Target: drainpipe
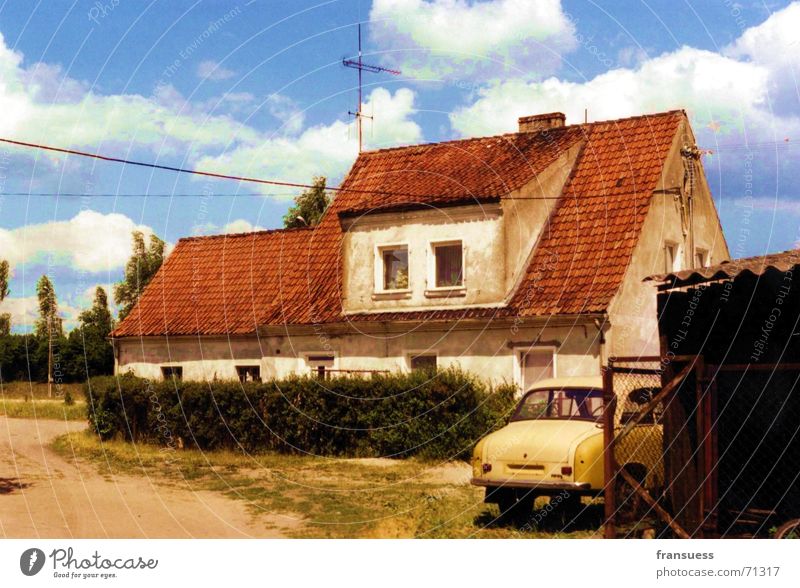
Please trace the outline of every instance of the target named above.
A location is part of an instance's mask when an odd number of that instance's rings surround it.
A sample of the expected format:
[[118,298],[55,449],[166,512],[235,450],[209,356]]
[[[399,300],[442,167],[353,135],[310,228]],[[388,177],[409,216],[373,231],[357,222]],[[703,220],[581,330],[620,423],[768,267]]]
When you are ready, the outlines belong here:
[[599,350],[599,362],[600,374],[603,373],[605,366],[605,346],[606,342],[604,328],[608,323],[608,316],[603,316],[602,321],[596,317],[593,322],[598,331],[599,337],[598,336]]

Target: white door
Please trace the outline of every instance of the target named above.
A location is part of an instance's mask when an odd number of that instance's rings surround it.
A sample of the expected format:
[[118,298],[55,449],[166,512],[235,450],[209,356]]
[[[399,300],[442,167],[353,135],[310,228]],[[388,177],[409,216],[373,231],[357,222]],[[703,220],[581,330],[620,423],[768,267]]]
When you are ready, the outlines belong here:
[[555,373],[554,364],[554,354],[552,349],[547,348],[545,349],[533,349],[522,353],[520,358],[521,372],[521,383],[523,392],[529,390],[532,385],[541,380],[554,377]]

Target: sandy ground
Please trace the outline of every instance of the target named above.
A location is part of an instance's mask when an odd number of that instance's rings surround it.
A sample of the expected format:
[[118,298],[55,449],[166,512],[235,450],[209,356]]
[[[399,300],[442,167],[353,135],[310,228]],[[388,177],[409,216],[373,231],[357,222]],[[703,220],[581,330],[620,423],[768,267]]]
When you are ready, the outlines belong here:
[[0,538],[205,538],[281,537],[286,529],[299,526],[297,519],[277,514],[260,514],[257,518],[247,512],[245,502],[227,498],[217,493],[157,484],[153,479],[123,475],[102,476],[94,465],[66,460],[49,449],[48,444],[59,435],[85,428],[85,423],[72,421],[9,419],[0,415]]

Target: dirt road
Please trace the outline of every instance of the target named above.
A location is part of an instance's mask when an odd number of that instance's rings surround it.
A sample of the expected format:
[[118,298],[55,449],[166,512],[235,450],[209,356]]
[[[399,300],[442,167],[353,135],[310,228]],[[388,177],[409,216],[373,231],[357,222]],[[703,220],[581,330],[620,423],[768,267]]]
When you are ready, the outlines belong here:
[[49,449],[48,444],[59,435],[85,428],[85,423],[71,421],[12,419],[0,416],[0,538],[212,538],[281,537],[283,529],[297,526],[297,521],[278,515],[259,515],[257,520],[247,512],[245,503],[227,498],[218,493],[161,485],[146,477],[100,475],[95,466],[66,460]]

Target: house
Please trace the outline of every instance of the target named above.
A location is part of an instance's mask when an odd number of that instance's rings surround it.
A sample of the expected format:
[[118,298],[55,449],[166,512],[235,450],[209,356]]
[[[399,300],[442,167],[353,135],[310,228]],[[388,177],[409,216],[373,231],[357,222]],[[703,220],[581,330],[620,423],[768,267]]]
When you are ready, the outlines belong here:
[[651,354],[659,351],[654,292],[642,279],[654,273],[718,263],[729,255],[685,111],[675,111],[611,121],[566,125],[563,113],[521,117],[518,133],[362,152],[317,227],[181,239],[132,311],[113,333],[117,370],[151,378],[224,379],[266,379],[296,373],[326,373],[408,369],[456,364],[489,380],[529,385],[542,377],[598,374],[609,356]]

